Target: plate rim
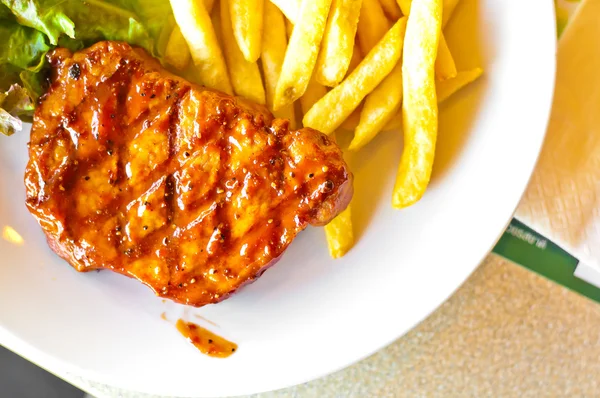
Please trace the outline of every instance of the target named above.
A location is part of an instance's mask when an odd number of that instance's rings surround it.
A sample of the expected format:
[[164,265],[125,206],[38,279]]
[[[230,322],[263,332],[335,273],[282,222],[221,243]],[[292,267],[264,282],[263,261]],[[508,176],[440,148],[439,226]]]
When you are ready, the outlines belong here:
[[[552,106],[556,74],[556,61],[554,57],[552,64],[548,66],[548,73],[551,80],[551,93],[544,108],[545,119],[544,126],[544,132],[540,136],[537,143],[535,156],[531,156],[532,160],[531,165],[524,174],[528,175],[526,182],[512,207],[512,211],[494,240],[480,257],[479,261],[475,264],[461,283],[457,286],[439,303],[430,310],[422,313],[419,320],[406,330],[399,332],[395,338],[380,344],[378,349],[358,357],[352,361],[344,364],[325,372],[320,372],[316,375],[307,375],[303,377],[296,377],[294,382],[272,383],[269,387],[246,393],[251,394],[277,390],[305,383],[332,374],[357,363],[390,345],[423,322],[455,293],[473,273],[491,251],[504,232],[525,193],[539,159],[544,144]],[[51,356],[11,333],[0,323],[0,340],[5,347],[44,369],[76,385],[80,384],[70,380],[72,374],[79,378],[84,378],[93,383],[97,383],[134,392],[142,392],[150,394],[157,394],[131,388],[132,386],[125,383],[115,382],[120,380],[108,380],[110,377],[97,374],[93,371],[82,369]],[[557,39],[554,35],[552,40],[547,43],[556,55]],[[552,25],[556,28],[556,12],[550,1],[548,0],[550,11],[554,19]],[[191,396],[184,394],[180,396]]]

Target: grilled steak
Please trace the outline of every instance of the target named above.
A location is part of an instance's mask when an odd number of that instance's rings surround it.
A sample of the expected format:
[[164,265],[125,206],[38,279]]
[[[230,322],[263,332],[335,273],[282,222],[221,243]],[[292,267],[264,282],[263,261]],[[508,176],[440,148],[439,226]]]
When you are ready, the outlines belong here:
[[51,248],[80,272],[105,268],[136,278],[153,289],[157,295],[190,305],[199,306],[220,301],[245,284],[259,277],[265,269],[276,262],[297,234],[309,224],[324,225],[346,207],[352,195],[352,177],[338,147],[324,135],[312,129],[289,130],[287,121],[274,118],[265,108],[225,94],[194,85],[169,73],[143,51],[119,42],[101,42],[75,54],[63,48],[55,50],[48,56],[52,71],[49,90],[41,99],[35,115],[29,147],[30,158],[26,172],[27,206],[44,230]]

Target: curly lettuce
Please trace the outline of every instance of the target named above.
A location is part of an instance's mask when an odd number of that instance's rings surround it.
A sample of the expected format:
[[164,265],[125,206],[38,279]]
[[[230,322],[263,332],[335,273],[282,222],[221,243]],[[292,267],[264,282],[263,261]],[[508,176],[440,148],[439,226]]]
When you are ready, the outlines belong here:
[[22,122],[20,118],[32,112],[34,108],[34,104],[26,90],[14,83],[5,93],[0,92],[0,125],[5,126],[4,134],[9,135],[22,129]]
[[[22,126],[21,120],[28,120],[33,112],[33,105],[45,89],[45,54],[57,46],[78,50],[101,40],[118,40],[142,47],[161,60],[167,41],[174,24],[169,1],[162,0],[0,0],[0,93],[0,133],[8,135],[20,130]],[[21,99],[26,96],[30,105],[26,106],[11,106],[16,95]]]

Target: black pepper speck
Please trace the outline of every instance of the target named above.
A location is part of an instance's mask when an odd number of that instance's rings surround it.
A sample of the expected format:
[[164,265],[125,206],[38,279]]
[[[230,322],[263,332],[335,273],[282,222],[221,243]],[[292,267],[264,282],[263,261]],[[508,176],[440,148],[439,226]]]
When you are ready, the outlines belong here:
[[69,69],[69,77],[70,77],[75,80],[78,80],[81,74],[81,70],[79,65],[78,63],[74,63]]

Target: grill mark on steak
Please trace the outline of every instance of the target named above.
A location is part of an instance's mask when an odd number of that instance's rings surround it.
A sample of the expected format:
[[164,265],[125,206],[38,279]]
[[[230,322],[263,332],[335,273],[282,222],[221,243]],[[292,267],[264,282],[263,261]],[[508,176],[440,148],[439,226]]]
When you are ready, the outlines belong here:
[[[26,172],[27,206],[43,228],[51,248],[79,271],[108,268],[140,280],[162,297],[197,306],[220,301],[256,278],[277,261],[296,235],[309,224],[323,225],[345,208],[351,197],[351,175],[338,147],[322,134],[310,129],[290,131],[286,121],[274,120],[264,107],[191,84],[166,72],[144,53],[123,43],[102,42],[75,54],[61,48],[48,55],[53,66],[51,87],[37,108],[31,135],[30,159]],[[78,79],[68,76],[73,63],[79,64]]]
[[[169,145],[169,158],[176,158],[179,147],[177,144],[179,119],[181,111],[181,101],[188,95],[189,87],[184,87],[182,91],[175,96],[175,101],[171,108],[169,116],[169,124],[167,132]],[[177,228],[174,223],[175,211],[176,183],[174,174],[180,167],[175,166],[174,170],[172,165],[168,172],[166,183],[167,190],[165,199],[167,211],[167,228]],[[179,252],[178,247],[175,243],[175,238],[170,237],[161,237],[162,241],[158,243],[166,247],[163,251],[164,258],[168,265],[169,273],[169,286],[173,278],[173,273],[179,270],[179,262],[178,264]],[[165,98],[171,98],[172,94],[167,94]]]
[[125,115],[122,111],[125,107],[127,103],[127,95],[131,87],[132,81],[130,73],[125,68],[121,68],[121,72],[123,75],[119,87],[116,99],[116,109],[107,116],[114,121],[115,125],[118,129],[118,133],[114,144],[118,158],[117,159],[117,173],[116,184],[120,184],[127,179],[125,168],[126,163],[125,159],[127,155],[126,148],[123,144],[125,137],[123,137],[123,127],[125,124]]
[[[103,95],[108,96],[107,103],[112,103],[114,99],[114,105],[107,108],[97,114],[98,132],[111,129],[117,134],[111,134],[111,140],[99,136],[92,131],[89,132],[99,144],[100,150],[93,152],[88,157],[74,157],[70,162],[70,168],[76,172],[70,172],[67,181],[69,191],[74,185],[81,181],[76,180],[91,181],[90,172],[101,162],[109,156],[116,160],[116,167],[109,179],[110,186],[118,188],[124,174],[124,153],[122,145],[126,138],[122,136],[122,125],[123,114],[120,110],[126,105],[126,91],[131,81],[125,62],[120,62],[118,67],[103,83],[91,88],[87,88],[85,99],[74,107],[67,117],[63,118],[62,125],[67,129],[74,129],[70,125],[81,121],[83,114],[91,104],[99,100],[98,91],[114,85],[114,89]],[[113,208],[121,208],[124,196],[117,193],[110,201],[105,208],[90,215],[82,220],[84,224],[106,224],[111,218],[116,217],[116,225],[110,232],[112,245],[115,250],[120,250],[122,223],[123,216],[119,211],[116,215],[104,209]],[[77,224],[70,221],[80,219],[75,202],[76,197],[71,195],[68,202],[64,203],[64,210],[67,228],[65,230],[67,236],[72,237],[76,232],[71,227]],[[78,70],[81,72],[81,65]]]

